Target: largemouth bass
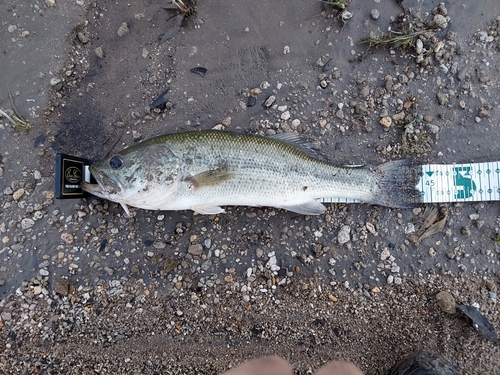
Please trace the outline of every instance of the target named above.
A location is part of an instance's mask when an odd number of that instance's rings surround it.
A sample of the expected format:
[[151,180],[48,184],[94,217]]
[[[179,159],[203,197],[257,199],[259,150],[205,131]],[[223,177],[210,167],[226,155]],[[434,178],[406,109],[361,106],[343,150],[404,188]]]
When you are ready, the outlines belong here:
[[89,170],[99,184],[82,184],[82,189],[101,198],[120,203],[130,217],[129,206],[153,210],[184,210],[189,209],[201,214],[215,214],[224,212],[223,206],[241,205],[250,206],[269,206],[309,215],[319,215],[327,209],[315,199],[328,197],[351,198],[368,203],[397,208],[408,208],[420,202],[420,193],[415,187],[420,176],[420,169],[414,166],[407,160],[391,161],[376,168],[362,167],[341,167],[315,157],[313,150],[294,133],[284,133],[269,137],[244,135],[221,131],[194,131],[155,137],[132,146],[110,157],[91,165]]

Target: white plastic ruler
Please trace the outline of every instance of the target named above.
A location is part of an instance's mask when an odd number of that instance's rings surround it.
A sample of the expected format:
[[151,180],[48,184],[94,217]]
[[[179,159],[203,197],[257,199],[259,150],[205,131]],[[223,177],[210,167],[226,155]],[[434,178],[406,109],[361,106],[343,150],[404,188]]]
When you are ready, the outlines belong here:
[[[454,164],[443,165],[437,164],[422,165],[422,170],[420,179],[416,187],[419,190],[422,197],[422,203],[462,202],[485,201],[493,201],[500,200],[500,162],[488,162],[484,163]],[[317,200],[324,203],[356,203],[360,202],[352,199],[330,197],[332,198],[321,198]]]

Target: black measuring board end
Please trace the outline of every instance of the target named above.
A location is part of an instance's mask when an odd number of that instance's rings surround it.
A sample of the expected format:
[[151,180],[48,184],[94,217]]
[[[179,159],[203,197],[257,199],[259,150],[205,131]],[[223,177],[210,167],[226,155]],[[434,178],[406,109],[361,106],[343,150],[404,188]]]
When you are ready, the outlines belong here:
[[55,174],[55,198],[60,199],[76,199],[90,196],[92,195],[82,190],[80,184],[84,182],[96,183],[95,179],[92,177],[88,168],[93,162],[88,159],[61,153],[56,153]]

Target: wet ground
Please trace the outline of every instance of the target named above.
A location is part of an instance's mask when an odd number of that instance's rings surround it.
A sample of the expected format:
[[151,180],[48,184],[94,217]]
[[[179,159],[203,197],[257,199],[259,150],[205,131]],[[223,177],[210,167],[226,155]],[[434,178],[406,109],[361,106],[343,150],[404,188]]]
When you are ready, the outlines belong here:
[[[368,374],[384,374],[397,359],[415,350],[439,351],[465,374],[494,374],[500,366],[498,347],[474,331],[463,316],[444,313],[436,304],[435,293],[448,290],[459,303],[474,305],[499,329],[500,313],[496,295],[500,280],[498,207],[496,203],[449,204],[439,207],[444,225],[438,232],[416,243],[415,235],[434,206],[428,205],[409,211],[362,205],[329,205],[326,215],[309,217],[269,208],[229,208],[227,215],[201,216],[186,212],[151,212],[139,210],[134,218],[127,218],[119,205],[99,200],[53,200],[53,162],[56,151],[97,159],[137,141],[168,132],[216,128],[263,135],[292,130],[311,140],[327,159],[338,164],[374,164],[409,156],[422,163],[498,161],[500,3],[490,0],[478,7],[473,1],[450,2],[438,11],[439,1],[351,1],[347,8],[352,17],[318,1],[222,2],[199,0],[192,15],[185,17],[179,30],[177,12],[163,9],[161,1],[117,2],[37,2],[29,5],[14,0],[2,7],[0,109],[11,109],[6,87],[10,88],[19,112],[32,126],[28,132],[1,118],[0,277],[2,354],[0,368],[13,374],[46,370],[52,373],[216,373],[256,355],[276,353],[288,358],[300,374],[334,358],[353,360]],[[417,28],[444,12],[448,23],[424,36],[425,62],[420,62],[415,46],[383,46],[377,50],[359,42],[371,33],[410,24]],[[165,108],[150,109],[150,104],[167,89]],[[383,116],[392,116],[394,125],[386,129],[378,123]],[[204,76],[191,72],[196,66],[208,69]],[[273,94],[277,98],[273,106],[262,105]],[[339,240],[339,233],[348,231],[348,241]],[[256,105],[248,107],[250,92]],[[172,36],[159,44],[164,33]]]

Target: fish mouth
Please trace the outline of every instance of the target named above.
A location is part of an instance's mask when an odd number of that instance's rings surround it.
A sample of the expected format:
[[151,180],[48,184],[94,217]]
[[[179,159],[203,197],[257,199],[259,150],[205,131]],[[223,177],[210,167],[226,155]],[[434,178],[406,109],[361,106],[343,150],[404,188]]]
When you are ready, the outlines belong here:
[[92,175],[95,179],[98,184],[86,183],[81,183],[81,188],[85,191],[98,197],[109,199],[110,197],[119,195],[123,191],[123,187],[117,178],[115,178],[97,170],[93,170],[91,165],[90,169]]

